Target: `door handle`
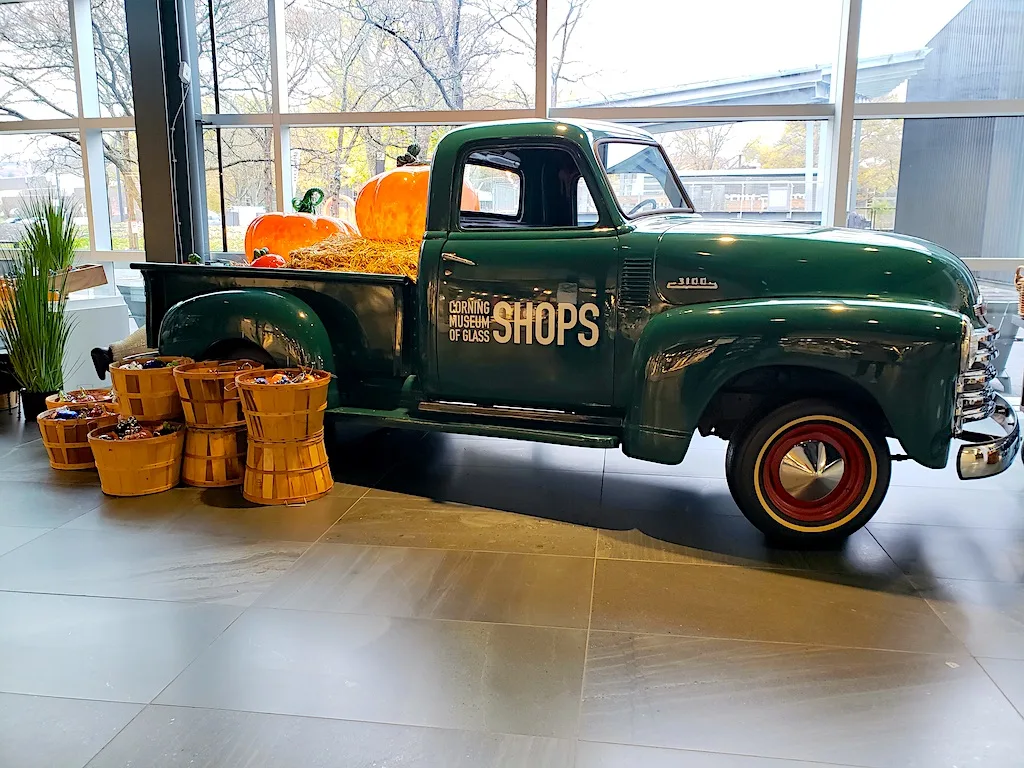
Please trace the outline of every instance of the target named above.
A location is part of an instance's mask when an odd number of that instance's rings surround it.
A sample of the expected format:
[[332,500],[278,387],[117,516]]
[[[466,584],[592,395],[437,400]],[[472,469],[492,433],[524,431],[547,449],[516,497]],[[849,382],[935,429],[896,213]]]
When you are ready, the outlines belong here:
[[453,252],[442,252],[441,256],[443,260],[455,262],[471,266],[476,266],[476,263],[471,260],[459,256]]

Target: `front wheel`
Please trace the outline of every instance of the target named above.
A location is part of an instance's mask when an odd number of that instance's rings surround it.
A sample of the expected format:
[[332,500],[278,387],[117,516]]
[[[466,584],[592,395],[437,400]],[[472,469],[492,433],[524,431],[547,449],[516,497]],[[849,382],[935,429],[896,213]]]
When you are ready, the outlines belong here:
[[778,408],[734,436],[729,447],[726,463],[727,478],[735,500],[744,515],[770,538],[791,542],[827,542],[843,539],[862,527],[878,509],[886,493],[890,477],[890,456],[884,436],[847,411],[823,401],[801,400]]

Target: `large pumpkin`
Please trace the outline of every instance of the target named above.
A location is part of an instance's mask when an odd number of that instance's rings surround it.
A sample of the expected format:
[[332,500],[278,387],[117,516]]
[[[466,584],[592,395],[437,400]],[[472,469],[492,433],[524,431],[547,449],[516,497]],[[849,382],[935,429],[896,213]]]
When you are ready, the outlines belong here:
[[[415,160],[420,149],[415,145],[411,145],[408,154],[398,158],[399,167],[372,177],[358,192],[355,207],[356,223],[361,236],[369,239],[383,241],[422,241],[426,225],[426,212],[429,189],[430,165]],[[480,210],[479,196],[465,181],[463,185],[462,210]]]
[[[298,212],[293,213],[273,212],[264,213],[254,218],[247,229],[244,242],[244,254],[251,263],[255,249],[267,248],[270,253],[279,254],[285,257],[293,250],[316,244],[335,234],[345,234],[355,238],[359,234],[350,224],[337,219],[316,215],[315,208],[323,198],[323,191],[314,188],[307,191],[301,200],[293,199],[293,206]],[[317,202],[313,193],[319,193],[321,199]]]

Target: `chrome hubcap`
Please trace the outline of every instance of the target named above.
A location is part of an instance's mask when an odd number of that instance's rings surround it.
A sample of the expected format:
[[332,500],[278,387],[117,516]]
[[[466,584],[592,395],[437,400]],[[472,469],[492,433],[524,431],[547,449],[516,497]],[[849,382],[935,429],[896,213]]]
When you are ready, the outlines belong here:
[[798,444],[789,450],[783,458],[779,470],[779,478],[785,491],[798,500],[808,502],[818,501],[829,495],[842,480],[845,469],[843,460],[834,449],[823,441],[810,440]]

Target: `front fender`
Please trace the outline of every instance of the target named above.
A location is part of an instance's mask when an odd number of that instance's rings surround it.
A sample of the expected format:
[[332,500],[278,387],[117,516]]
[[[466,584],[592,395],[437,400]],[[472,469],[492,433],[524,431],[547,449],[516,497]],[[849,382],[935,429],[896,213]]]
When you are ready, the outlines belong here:
[[[239,289],[205,294],[179,302],[170,308],[163,317],[158,334],[158,346],[161,354],[186,356],[201,359],[216,345],[235,340],[251,342],[262,348],[283,366],[310,366],[335,373],[335,362],[326,328],[307,303],[290,294],[269,290]],[[332,380],[328,403],[333,408],[338,402],[336,380]]]
[[657,315],[648,324],[634,351],[632,388],[627,414],[623,449],[628,455],[666,463],[680,462],[703,411],[718,390],[737,375],[763,366],[800,366],[838,373],[863,389],[877,402],[909,456],[929,467],[945,467],[950,443],[963,317],[958,313],[934,306],[863,300],[778,299],[725,302],[675,308]]

